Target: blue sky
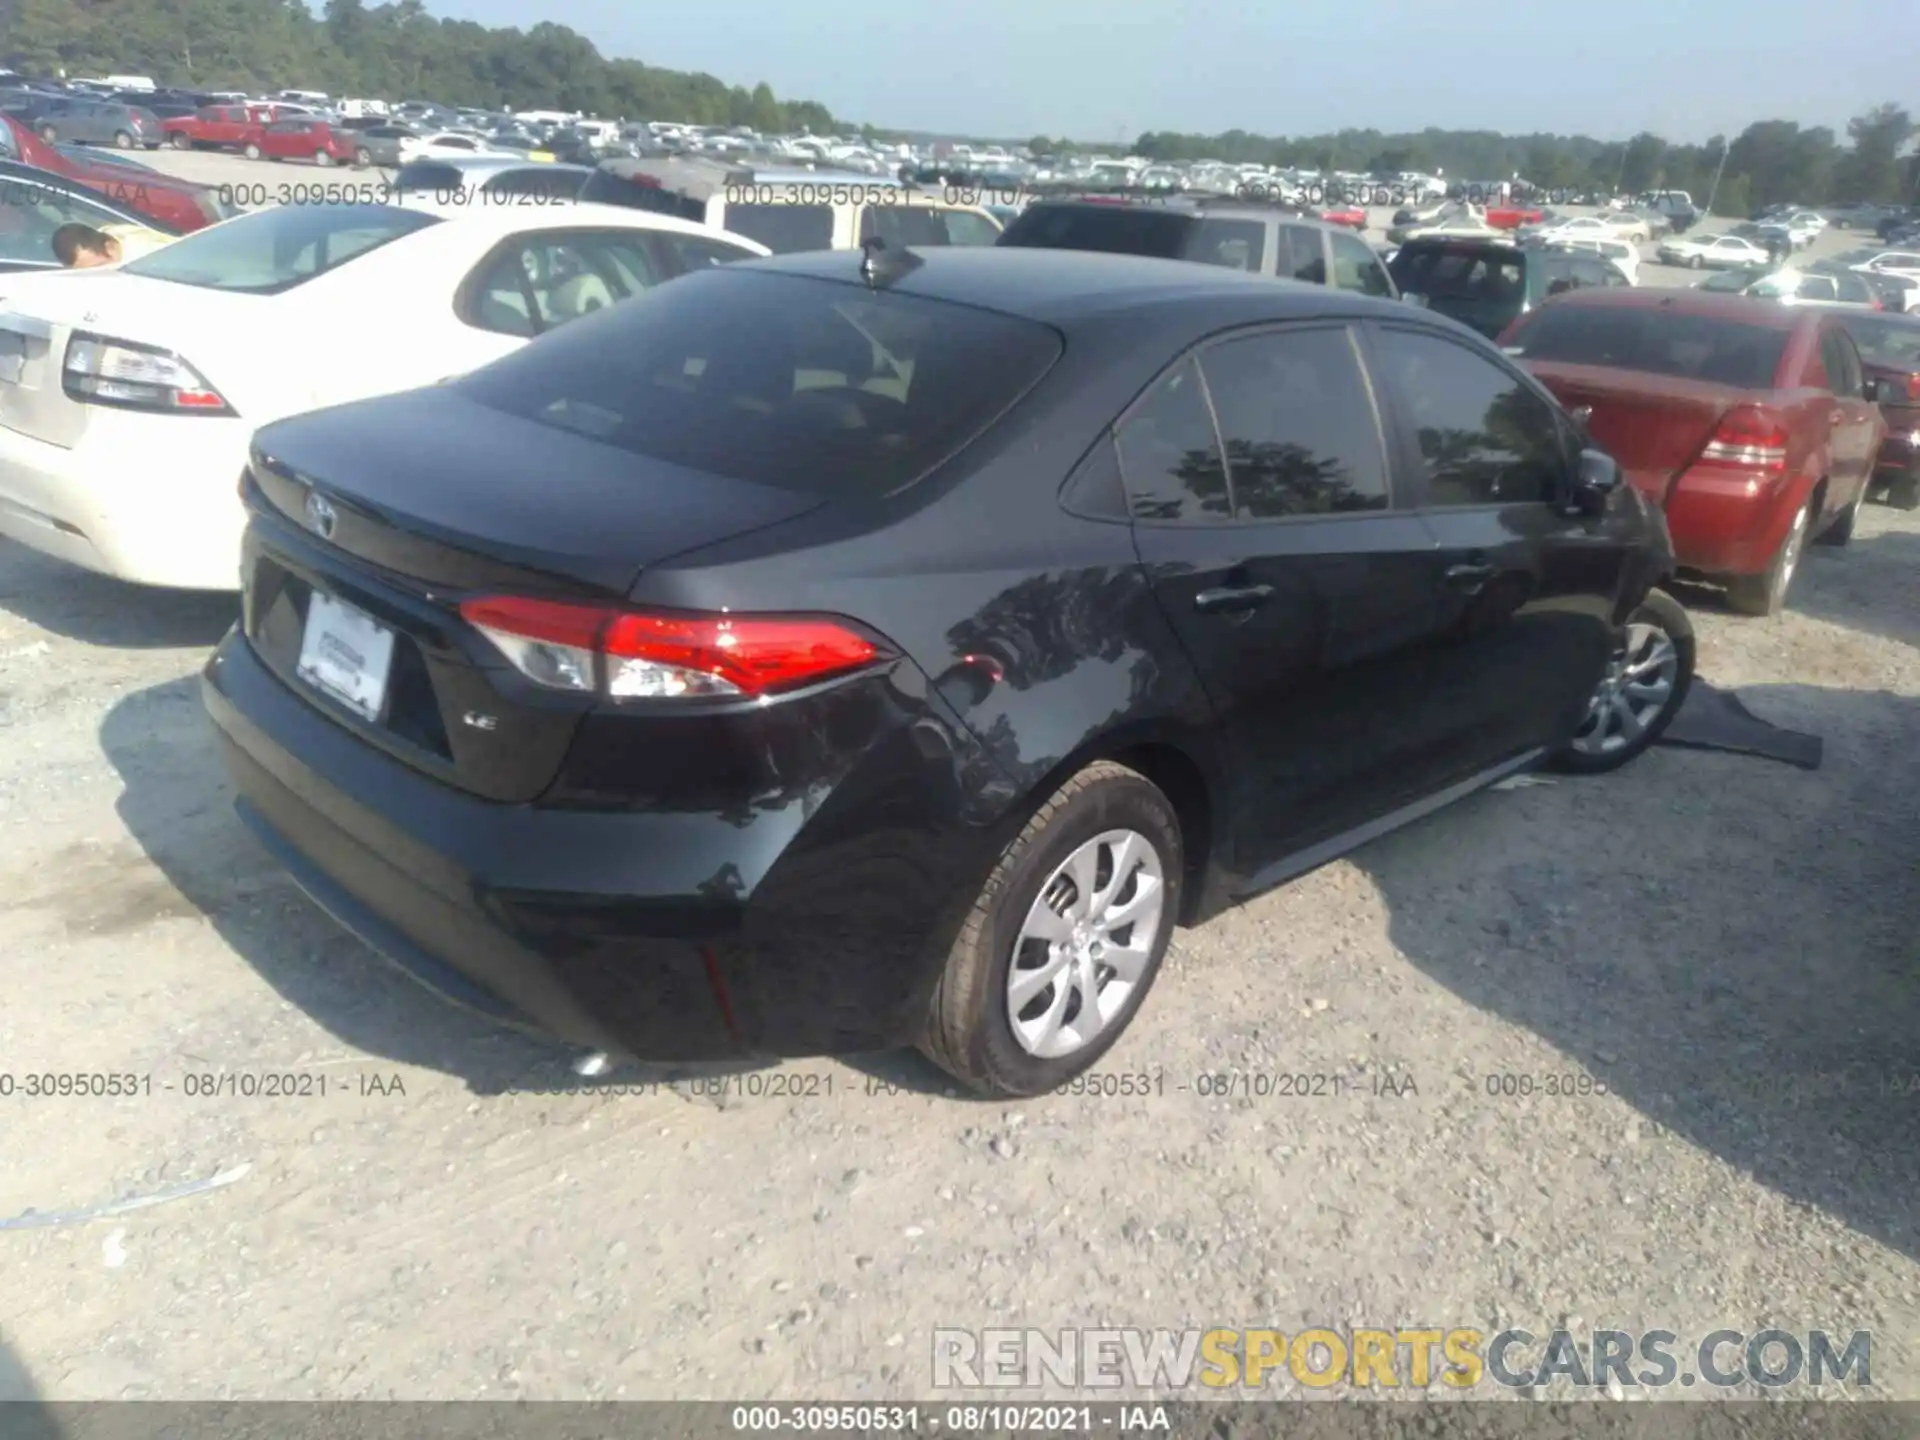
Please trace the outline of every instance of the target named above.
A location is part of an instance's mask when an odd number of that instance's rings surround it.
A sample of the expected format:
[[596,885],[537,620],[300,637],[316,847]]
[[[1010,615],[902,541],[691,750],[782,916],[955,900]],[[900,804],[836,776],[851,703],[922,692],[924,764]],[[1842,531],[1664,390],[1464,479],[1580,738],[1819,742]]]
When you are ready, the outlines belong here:
[[1920,108],[1920,0],[1833,0],[1787,5],[1770,0],[1589,0],[1584,4],[1515,0],[1285,0],[963,0],[959,3],[807,3],[803,0],[688,0],[670,5],[622,0],[427,0],[433,13],[523,28],[548,18],[586,35],[604,54],[713,74],[730,83],[768,82],[782,98],[818,99],[839,116],[898,128],[1021,137],[1041,133],[1105,142],[1151,130],[1309,135],[1349,127],[1546,131],[1622,138],[1641,128],[1689,142],[1769,117],[1833,126],[1885,99]]

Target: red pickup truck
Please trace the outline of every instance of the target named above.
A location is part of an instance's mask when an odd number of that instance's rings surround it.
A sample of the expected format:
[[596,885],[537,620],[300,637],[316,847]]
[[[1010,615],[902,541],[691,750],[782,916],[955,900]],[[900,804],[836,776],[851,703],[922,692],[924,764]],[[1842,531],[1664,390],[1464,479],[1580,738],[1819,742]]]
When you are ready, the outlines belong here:
[[281,118],[277,106],[218,105],[203,108],[192,115],[164,119],[161,126],[166,142],[179,149],[201,148],[240,149],[263,127]]
[[1858,349],[1834,311],[1687,290],[1598,288],[1567,291],[1518,319],[1499,337],[1503,350],[1517,357],[1570,409],[1588,408],[1588,432],[1621,466],[1630,483],[1663,508],[1682,571],[1724,584],[1733,609],[1767,616],[1781,609],[1807,540],[1843,545],[1850,539],[1887,425],[1876,405],[1882,384],[1867,377]]

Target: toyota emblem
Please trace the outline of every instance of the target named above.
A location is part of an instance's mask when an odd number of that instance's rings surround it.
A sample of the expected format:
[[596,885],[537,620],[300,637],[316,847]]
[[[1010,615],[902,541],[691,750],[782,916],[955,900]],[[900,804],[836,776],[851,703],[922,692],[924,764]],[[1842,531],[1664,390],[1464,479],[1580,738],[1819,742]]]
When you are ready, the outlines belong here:
[[310,528],[323,539],[331,539],[337,523],[337,513],[332,505],[317,492],[309,490],[305,502],[305,515]]

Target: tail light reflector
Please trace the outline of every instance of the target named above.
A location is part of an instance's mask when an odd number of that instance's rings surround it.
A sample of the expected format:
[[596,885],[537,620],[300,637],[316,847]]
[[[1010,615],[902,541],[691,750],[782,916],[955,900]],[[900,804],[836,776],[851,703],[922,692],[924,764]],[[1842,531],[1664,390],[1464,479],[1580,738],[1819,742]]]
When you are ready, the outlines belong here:
[[881,646],[844,624],[827,617],[779,616],[653,612],[517,597],[489,596],[463,601],[459,611],[523,676],[549,688],[601,694],[609,698],[688,699],[766,696],[855,671],[886,658]]
[[1920,372],[1909,373],[1906,379],[1906,394],[1909,401],[1920,404]]
[[1718,467],[1757,471],[1769,475],[1780,473],[1786,469],[1790,434],[1783,420],[1775,414],[1756,406],[1739,406],[1723,417],[1697,462]]

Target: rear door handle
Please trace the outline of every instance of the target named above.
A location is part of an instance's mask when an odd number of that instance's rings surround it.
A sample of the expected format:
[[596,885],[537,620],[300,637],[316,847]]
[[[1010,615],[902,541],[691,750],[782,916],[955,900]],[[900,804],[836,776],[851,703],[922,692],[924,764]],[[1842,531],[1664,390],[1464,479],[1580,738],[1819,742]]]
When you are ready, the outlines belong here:
[[1463,589],[1476,589],[1492,579],[1497,573],[1495,566],[1485,564],[1460,564],[1448,568],[1444,573],[1444,579],[1453,587]]
[[1202,613],[1227,613],[1248,612],[1259,608],[1271,600],[1275,592],[1273,586],[1266,584],[1257,584],[1252,586],[1221,588],[1202,591],[1195,595],[1193,603],[1196,610]]

